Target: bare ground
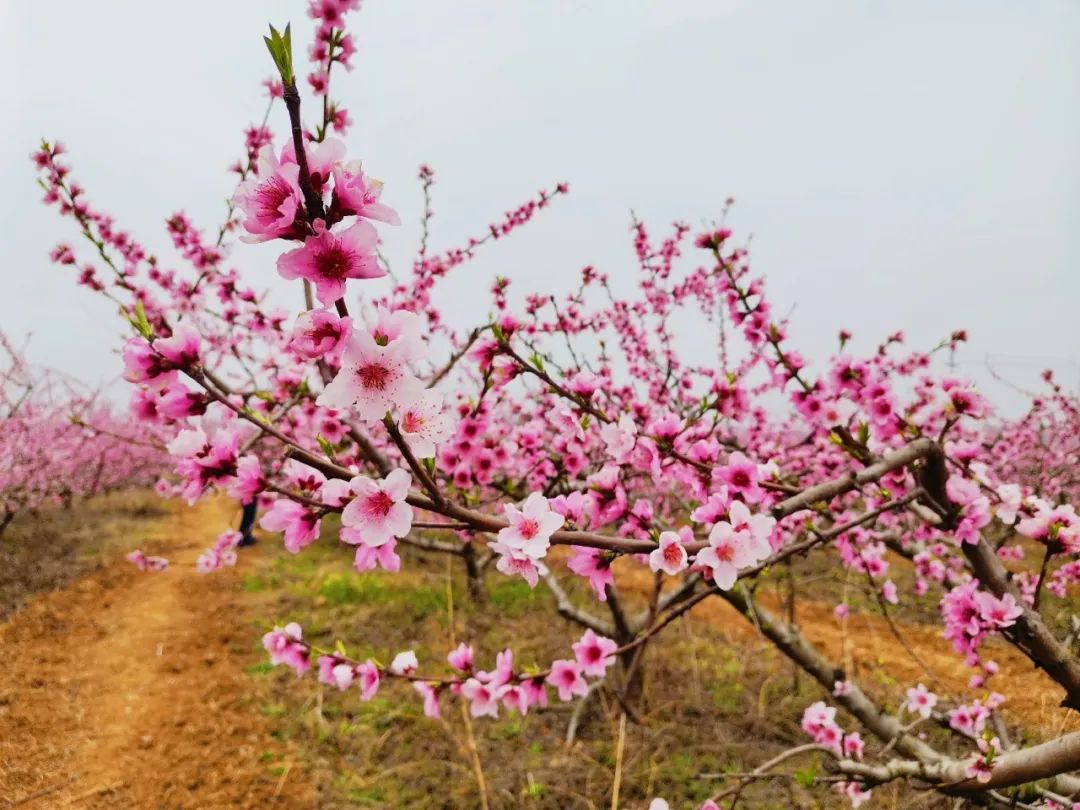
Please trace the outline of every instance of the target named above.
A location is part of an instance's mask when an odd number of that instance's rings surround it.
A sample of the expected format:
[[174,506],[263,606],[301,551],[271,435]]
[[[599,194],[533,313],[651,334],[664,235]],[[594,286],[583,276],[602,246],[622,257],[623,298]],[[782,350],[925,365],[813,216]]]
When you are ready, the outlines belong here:
[[[113,553],[104,552],[105,564],[60,589],[63,573],[42,581],[57,589],[29,600],[0,630],[4,666],[0,689],[0,807],[53,808],[248,808],[312,806],[311,791],[301,769],[294,768],[296,751],[272,738],[270,727],[258,711],[257,696],[245,669],[259,659],[251,644],[254,628],[235,573],[201,577],[193,567],[194,558],[233,517],[221,504],[211,503],[192,512],[178,507],[139,520],[150,524],[143,548],[170,556],[173,566],[164,573],[142,573]],[[112,523],[99,521],[97,539],[119,547],[124,539],[123,513]],[[49,557],[48,538],[40,530],[9,535],[2,542],[17,543],[31,536],[46,547],[27,557]],[[71,565],[66,571],[80,572],[85,567],[62,541]],[[258,553],[245,558],[249,565],[258,565]]]

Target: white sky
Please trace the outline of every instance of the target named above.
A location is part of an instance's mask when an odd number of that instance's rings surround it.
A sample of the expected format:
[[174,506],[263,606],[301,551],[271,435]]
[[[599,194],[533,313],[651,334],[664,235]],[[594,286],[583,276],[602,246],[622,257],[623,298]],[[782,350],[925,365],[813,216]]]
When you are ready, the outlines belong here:
[[[848,327],[866,350],[889,331],[905,328],[911,346],[927,348],[954,328],[968,328],[972,341],[960,354],[960,367],[1010,410],[1021,400],[984,372],[987,355],[1012,380],[1031,385],[1042,367],[1053,366],[1072,387],[1080,381],[1080,228],[1080,6],[1068,0],[815,0],[811,2],[712,0],[369,0],[351,25],[360,45],[356,69],[333,82],[357,123],[348,136],[350,152],[387,183],[383,199],[401,210],[406,226],[385,230],[388,255],[402,268],[414,249],[421,203],[415,171],[421,161],[437,169],[435,248],[455,244],[540,188],[568,179],[572,193],[514,238],[494,246],[460,279],[451,308],[463,324],[484,317],[488,298],[471,292],[501,273],[517,280],[517,289],[565,290],[586,263],[628,279],[634,272],[627,228],[631,208],[658,233],[676,218],[695,226],[718,215],[727,195],[738,199],[731,223],[740,237],[752,234],[756,270],[765,272],[778,311],[796,306],[791,330],[797,347],[813,359],[834,350],[837,328]],[[40,204],[28,155],[41,135],[62,138],[92,199],[161,256],[169,255],[163,219],[181,207],[206,229],[217,224],[233,182],[223,169],[238,156],[242,127],[258,119],[264,104],[259,83],[272,68],[260,38],[267,22],[294,22],[294,41],[307,43],[304,0],[192,0],[170,4],[139,0],[7,0],[0,5],[0,70],[5,77],[0,132],[0,219],[7,246],[1,265],[0,327],[16,338],[33,331],[31,358],[98,383],[116,375],[118,361],[107,354],[121,325],[108,306],[48,263],[47,252],[61,238],[76,245],[75,232]],[[277,287],[273,249],[239,247],[234,262]]]

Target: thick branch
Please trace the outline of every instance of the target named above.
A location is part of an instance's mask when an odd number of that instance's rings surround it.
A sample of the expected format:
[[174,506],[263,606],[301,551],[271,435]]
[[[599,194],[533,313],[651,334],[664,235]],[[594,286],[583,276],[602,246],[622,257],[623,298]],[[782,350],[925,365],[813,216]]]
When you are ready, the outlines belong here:
[[778,519],[793,514],[809,507],[818,502],[826,502],[838,495],[858,488],[864,485],[878,480],[893,470],[906,466],[931,454],[937,446],[931,439],[918,439],[899,449],[885,455],[878,461],[862,469],[852,472],[845,476],[805,489],[800,493],[777,504],[771,512]]

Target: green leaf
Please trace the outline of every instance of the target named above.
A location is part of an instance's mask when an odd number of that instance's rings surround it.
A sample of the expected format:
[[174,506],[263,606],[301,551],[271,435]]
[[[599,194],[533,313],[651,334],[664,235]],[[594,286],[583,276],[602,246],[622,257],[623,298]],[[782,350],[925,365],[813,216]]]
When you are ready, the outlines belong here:
[[870,437],[870,430],[868,422],[862,422],[859,427],[858,438],[861,444],[866,445]]
[[249,418],[263,425],[270,426],[271,423],[267,415],[260,412],[255,411],[250,408],[245,407],[242,412]]
[[805,768],[796,770],[794,774],[795,781],[802,787],[808,789],[813,787],[818,774],[815,766],[812,765]]
[[284,84],[289,85],[294,84],[291,38],[291,25],[286,25],[284,36],[271,25],[269,37],[264,36],[264,41]]
[[316,439],[324,454],[329,458],[336,463],[336,454],[333,445],[325,438],[321,434],[316,435]]
[[148,320],[141,300],[136,300],[134,316],[128,315],[128,320],[140,336],[149,341],[154,338],[154,332],[152,327]]

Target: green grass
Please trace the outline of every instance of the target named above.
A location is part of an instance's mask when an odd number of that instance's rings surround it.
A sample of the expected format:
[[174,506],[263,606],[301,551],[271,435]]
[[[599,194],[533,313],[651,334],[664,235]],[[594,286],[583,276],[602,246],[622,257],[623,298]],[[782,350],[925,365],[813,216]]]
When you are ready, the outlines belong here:
[[551,599],[545,590],[530,588],[526,582],[520,579],[514,579],[502,578],[491,583],[488,594],[488,599],[492,609],[500,616],[517,617],[522,615],[541,606]]
[[[486,599],[481,605],[470,602],[461,565],[442,556],[421,556],[404,550],[401,573],[351,571],[349,549],[321,541],[301,554],[284,556],[274,563],[272,575],[281,578],[279,587],[247,587],[250,597],[264,602],[263,616],[302,623],[305,637],[328,649],[340,640],[352,656],[388,662],[397,652],[414,648],[424,671],[448,672],[445,657],[451,643],[448,577],[452,587],[454,644],[465,639],[474,646],[478,668],[491,669],[497,651],[513,647],[517,666],[542,665],[565,656],[582,631],[555,615],[548,591],[492,573],[486,577]],[[628,724],[620,807],[637,810],[662,795],[676,808],[694,807],[723,787],[716,781],[698,779],[699,773],[743,770],[806,738],[797,725],[802,708],[822,694],[807,677],[795,688],[784,659],[761,643],[733,645],[718,628],[697,624],[692,634],[676,626],[651,646],[645,659],[644,726]],[[421,702],[407,684],[385,680],[374,700],[362,703],[354,689],[341,692],[279,668],[266,679],[274,688],[273,700],[261,706],[280,736],[298,746],[305,768],[314,773],[325,807],[407,807],[422,810],[477,808],[476,785],[457,699],[444,696],[442,721],[423,717]],[[581,718],[574,746],[564,742],[571,709],[551,694],[551,709],[471,721],[494,810],[519,807],[568,809],[608,806],[615,762],[617,703],[610,694],[593,697]],[[843,807],[831,793],[808,792],[792,782],[750,785],[739,802],[741,810]],[[573,598],[604,616],[604,606],[587,600],[587,585],[571,577],[566,585]],[[627,599],[628,611],[645,609],[644,599]],[[621,676],[615,671],[609,678],[617,686]]]

